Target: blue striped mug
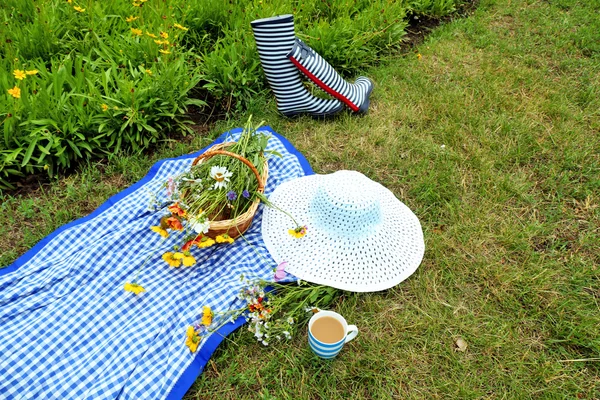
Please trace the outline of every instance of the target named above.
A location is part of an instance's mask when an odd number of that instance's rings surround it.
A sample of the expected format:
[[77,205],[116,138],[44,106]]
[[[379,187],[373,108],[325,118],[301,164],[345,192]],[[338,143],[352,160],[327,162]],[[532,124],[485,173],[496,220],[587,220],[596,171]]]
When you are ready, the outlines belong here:
[[[309,321],[308,328],[308,336],[309,344],[314,353],[321,358],[328,359],[334,358],[341,350],[344,344],[350,341],[356,337],[358,333],[358,328],[354,325],[348,325],[345,319],[338,313],[331,311],[319,311],[313,315]],[[331,331],[321,332],[317,332],[316,337],[313,331],[313,327],[316,321],[325,317],[331,317],[341,324],[343,331],[339,332],[337,336],[332,339],[331,337],[325,338],[325,336],[330,336]]]

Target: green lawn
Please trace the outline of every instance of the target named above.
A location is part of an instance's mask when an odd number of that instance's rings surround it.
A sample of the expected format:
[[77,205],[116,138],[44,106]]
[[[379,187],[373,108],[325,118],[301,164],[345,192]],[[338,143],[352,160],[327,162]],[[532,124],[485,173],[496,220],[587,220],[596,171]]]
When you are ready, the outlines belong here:
[[[437,27],[417,49],[364,72],[376,82],[369,114],[363,117],[344,115],[331,121],[289,120],[277,116],[274,101],[257,99],[249,111],[289,138],[307,157],[316,172],[327,173],[342,169],[356,169],[389,187],[421,219],[426,241],[425,259],[415,274],[396,288],[377,294],[344,294],[333,307],[361,329],[358,338],[349,344],[335,361],[324,362],[311,355],[304,333],[285,346],[263,348],[243,328],[220,347],[186,398],[312,399],[463,398],[517,399],[536,398],[600,398],[600,207],[600,2],[596,0],[482,0],[473,15]],[[141,178],[154,161],[200,148],[229,127],[242,126],[248,115],[240,115],[186,142],[170,142],[152,155],[120,157],[84,168],[81,172],[55,182],[26,197],[5,197],[0,207],[0,222],[6,228],[0,239],[0,265],[6,265],[54,229],[93,210],[108,197]],[[455,342],[460,337],[468,344],[466,351],[457,351]]]

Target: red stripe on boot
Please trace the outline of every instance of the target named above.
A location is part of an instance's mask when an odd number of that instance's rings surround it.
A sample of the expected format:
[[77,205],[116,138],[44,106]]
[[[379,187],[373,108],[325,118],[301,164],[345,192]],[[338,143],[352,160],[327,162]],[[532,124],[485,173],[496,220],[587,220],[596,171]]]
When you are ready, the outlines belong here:
[[303,66],[292,56],[287,56],[297,68],[322,89],[329,94],[337,98],[342,101],[355,112],[359,111],[359,107],[353,104],[350,100],[340,93],[334,90],[328,86],[309,71]]

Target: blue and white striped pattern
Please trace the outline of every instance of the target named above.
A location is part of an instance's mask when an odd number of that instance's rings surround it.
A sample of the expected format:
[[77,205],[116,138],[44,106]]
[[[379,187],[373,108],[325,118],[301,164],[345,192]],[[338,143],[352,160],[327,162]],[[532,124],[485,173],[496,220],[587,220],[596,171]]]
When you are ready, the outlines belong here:
[[296,38],[294,45],[288,55],[291,61],[310,79],[319,87],[328,93],[344,103],[355,112],[364,113],[368,110],[369,104],[369,97],[374,85],[368,77],[360,77],[352,84],[343,79],[328,62],[324,60],[321,56],[300,39]]
[[329,359],[333,358],[340,352],[343,347],[345,342],[345,338],[344,338],[337,342],[332,344],[328,344],[321,342],[314,338],[311,332],[309,330],[309,344],[314,353],[320,357],[325,359]]
[[[240,274],[271,280],[275,263],[270,257],[261,238],[262,204],[246,237],[247,242],[239,238],[234,244],[192,251],[199,263],[192,267],[171,268],[161,258],[162,253],[181,241],[173,234],[162,244],[162,237],[149,230],[166,211],[150,212],[148,193],[157,191],[167,178],[187,170],[198,153],[158,162],[141,182],[110,199],[93,214],[58,230],[10,266],[0,270],[0,399],[180,399],[205,364],[222,337],[214,334],[204,341],[195,355],[184,345],[187,327],[198,319],[204,304],[218,312],[243,305],[236,297],[240,287]],[[266,195],[283,182],[311,172],[305,159],[283,138],[276,136],[269,141],[268,148],[280,152],[284,157],[270,159]],[[124,283],[131,280],[149,254],[150,259],[138,281],[148,291],[138,296],[123,290]],[[237,139],[241,129],[220,136],[219,141]],[[263,130],[274,133],[269,127]]]
[[293,15],[282,16],[256,20],[251,23],[261,63],[269,84],[276,98],[278,109],[282,114],[289,117],[301,114],[307,114],[317,117],[323,117],[335,114],[343,109],[343,104],[334,99],[322,99],[312,96],[302,83],[300,73],[287,57],[295,42]]

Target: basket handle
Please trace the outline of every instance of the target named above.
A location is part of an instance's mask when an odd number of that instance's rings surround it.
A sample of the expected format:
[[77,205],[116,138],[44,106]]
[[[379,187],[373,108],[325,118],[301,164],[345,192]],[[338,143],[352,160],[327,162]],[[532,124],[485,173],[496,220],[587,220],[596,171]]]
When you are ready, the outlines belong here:
[[223,155],[232,157],[237,159],[242,162],[249,167],[257,178],[258,186],[257,191],[264,194],[264,183],[261,178],[258,171],[254,165],[250,161],[243,157],[235,153],[223,150],[210,150],[200,155],[196,158],[192,164],[192,166],[196,165],[203,159],[212,157],[216,155]]

